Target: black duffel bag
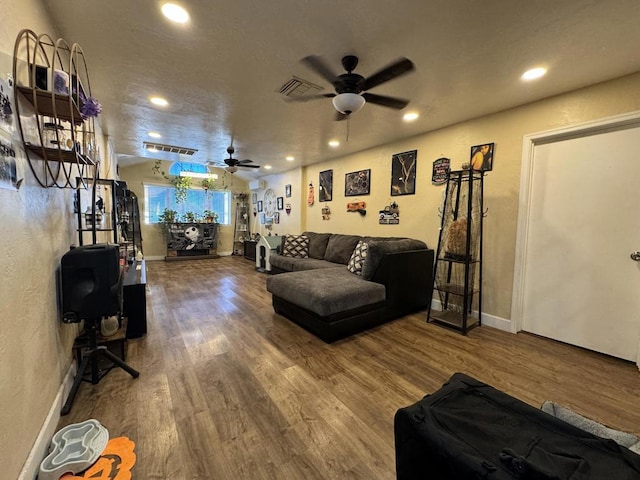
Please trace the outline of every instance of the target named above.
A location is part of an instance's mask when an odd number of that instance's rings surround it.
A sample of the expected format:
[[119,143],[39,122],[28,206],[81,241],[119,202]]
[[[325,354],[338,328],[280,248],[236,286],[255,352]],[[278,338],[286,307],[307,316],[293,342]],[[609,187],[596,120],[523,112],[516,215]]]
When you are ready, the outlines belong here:
[[546,480],[640,480],[640,456],[610,440],[593,435],[493,388],[464,374],[456,373],[437,392],[427,396],[413,405],[397,410],[394,420],[397,480],[509,479]]

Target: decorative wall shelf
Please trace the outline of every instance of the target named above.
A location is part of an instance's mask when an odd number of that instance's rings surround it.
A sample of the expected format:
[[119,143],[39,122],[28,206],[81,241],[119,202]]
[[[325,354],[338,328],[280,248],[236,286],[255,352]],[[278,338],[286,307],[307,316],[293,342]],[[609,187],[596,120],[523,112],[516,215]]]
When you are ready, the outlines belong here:
[[93,118],[82,118],[83,100],[92,97],[84,53],[78,44],[69,45],[64,39],[53,40],[47,33],[39,35],[28,29],[24,29],[18,35],[14,46],[13,65],[13,77],[15,84],[15,105],[19,129],[29,167],[39,184],[44,187],[77,188],[76,178],[82,179],[82,188],[89,188],[98,175],[100,163]]

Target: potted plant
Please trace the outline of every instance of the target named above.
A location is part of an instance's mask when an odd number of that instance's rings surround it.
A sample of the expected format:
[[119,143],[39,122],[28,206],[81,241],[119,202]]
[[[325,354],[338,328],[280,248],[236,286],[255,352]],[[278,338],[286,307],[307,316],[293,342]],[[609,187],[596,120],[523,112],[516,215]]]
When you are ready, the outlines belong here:
[[199,219],[199,216],[193,212],[189,211],[184,213],[183,218],[182,216],[183,223],[198,223]]
[[159,216],[159,223],[163,224],[167,225],[165,224],[175,223],[177,218],[178,212],[175,210],[165,208],[161,214]]
[[162,213],[158,216],[159,223],[165,233],[168,231],[169,225],[177,222],[178,212],[171,209],[165,208]]
[[203,215],[204,218],[207,223],[217,223],[218,218],[218,214],[214,211],[208,210],[204,210]]
[[181,203],[185,201],[187,197],[187,193],[191,186],[191,177],[174,176],[171,182],[175,190],[175,198],[177,203]]
[[200,183],[201,187],[205,190],[205,195],[207,195],[209,191],[209,190],[213,190],[216,188],[217,184],[216,179],[210,178],[203,178]]

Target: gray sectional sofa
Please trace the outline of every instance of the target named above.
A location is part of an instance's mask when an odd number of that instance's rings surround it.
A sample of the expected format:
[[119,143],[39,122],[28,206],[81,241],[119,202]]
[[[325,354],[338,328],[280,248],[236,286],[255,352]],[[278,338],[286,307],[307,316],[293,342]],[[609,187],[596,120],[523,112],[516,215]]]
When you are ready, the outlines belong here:
[[[383,323],[417,310],[427,308],[431,301],[433,286],[433,271],[434,251],[421,241],[407,238],[371,237],[325,233],[303,232],[303,236],[308,237],[307,257],[293,255],[282,250],[287,240],[284,235],[280,252],[270,256],[271,274],[267,279],[267,289],[271,294],[275,312],[284,316],[305,328],[326,342],[330,342]],[[358,274],[351,272],[347,266],[359,241],[366,243],[367,252]]]

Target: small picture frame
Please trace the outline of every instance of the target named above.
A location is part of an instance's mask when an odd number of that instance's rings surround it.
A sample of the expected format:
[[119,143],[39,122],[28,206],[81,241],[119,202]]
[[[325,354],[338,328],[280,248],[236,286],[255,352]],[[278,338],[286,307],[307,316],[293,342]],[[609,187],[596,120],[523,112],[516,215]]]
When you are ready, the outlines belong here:
[[277,197],[277,210],[280,211],[284,209],[284,201],[283,197]]
[[285,185],[285,196],[286,198],[290,198],[291,196],[291,186],[292,185],[289,184]]
[[366,170],[362,170],[345,174],[345,196],[351,196],[368,195],[370,192],[370,176],[371,170],[367,168]]
[[495,147],[495,143],[489,143],[487,144],[477,145],[471,147],[470,158],[470,168],[476,171],[491,171],[493,168],[493,160]]
[[264,213],[260,213],[259,218],[260,224],[264,225],[266,221],[266,218]]
[[280,222],[280,216],[279,212],[275,212],[273,218],[273,223],[275,224],[279,224]]
[[333,178],[333,170],[327,170],[319,173],[319,202],[327,202],[332,200]]
[[257,212],[262,212],[263,210],[263,201],[261,200],[259,201],[257,201]]

